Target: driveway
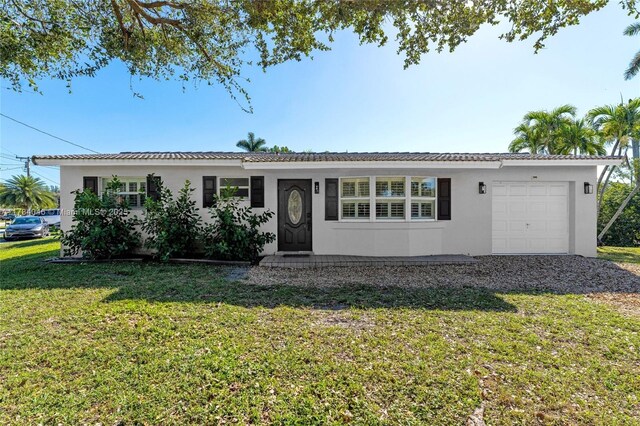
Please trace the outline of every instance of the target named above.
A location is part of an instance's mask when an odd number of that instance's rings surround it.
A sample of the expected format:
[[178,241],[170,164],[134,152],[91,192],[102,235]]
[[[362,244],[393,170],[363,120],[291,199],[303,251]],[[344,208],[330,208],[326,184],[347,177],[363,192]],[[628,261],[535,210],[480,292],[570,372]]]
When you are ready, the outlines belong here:
[[460,288],[467,287],[484,288],[499,292],[520,292],[524,293],[547,292],[562,294],[584,294],[620,307],[629,312],[640,314],[640,264],[614,263],[606,260],[576,256],[479,256],[476,263],[453,265],[405,266],[328,267],[305,269],[297,269],[254,267],[247,273],[246,282],[258,285],[285,285],[309,287],[376,286],[383,288],[399,287],[414,288]]

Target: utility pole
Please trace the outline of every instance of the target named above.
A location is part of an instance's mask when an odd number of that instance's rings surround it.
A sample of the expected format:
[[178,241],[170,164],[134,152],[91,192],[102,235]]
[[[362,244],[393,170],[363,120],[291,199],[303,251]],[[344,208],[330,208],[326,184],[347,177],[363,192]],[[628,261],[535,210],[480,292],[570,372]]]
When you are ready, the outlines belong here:
[[30,171],[31,157],[22,157],[16,156],[17,159],[25,162],[25,166],[27,177],[30,177]]

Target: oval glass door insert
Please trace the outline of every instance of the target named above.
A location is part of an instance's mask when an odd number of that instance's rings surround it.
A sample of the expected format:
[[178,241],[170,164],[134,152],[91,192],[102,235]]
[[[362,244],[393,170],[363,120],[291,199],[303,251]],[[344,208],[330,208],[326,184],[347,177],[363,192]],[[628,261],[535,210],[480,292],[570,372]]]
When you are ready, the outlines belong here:
[[302,215],[302,197],[300,193],[297,189],[293,189],[290,193],[288,200],[288,211],[289,219],[294,225],[299,223],[301,219]]

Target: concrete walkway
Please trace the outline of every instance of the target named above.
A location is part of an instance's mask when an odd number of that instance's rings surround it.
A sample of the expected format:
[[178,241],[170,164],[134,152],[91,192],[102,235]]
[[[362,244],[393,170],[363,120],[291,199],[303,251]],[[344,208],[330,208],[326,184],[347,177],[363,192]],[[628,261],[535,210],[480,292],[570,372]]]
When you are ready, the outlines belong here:
[[273,255],[264,257],[259,266],[268,267],[295,268],[308,268],[338,266],[418,266],[477,263],[478,261],[472,257],[464,255],[436,255],[428,256],[394,257],[354,256],[340,255]]

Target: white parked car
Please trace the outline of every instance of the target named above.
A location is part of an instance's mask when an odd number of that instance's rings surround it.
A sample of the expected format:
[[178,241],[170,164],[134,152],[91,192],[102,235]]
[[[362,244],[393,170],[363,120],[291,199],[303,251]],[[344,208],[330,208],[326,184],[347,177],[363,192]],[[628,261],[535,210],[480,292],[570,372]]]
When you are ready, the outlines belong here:
[[58,228],[60,227],[61,216],[60,213],[60,209],[42,209],[37,215],[43,217],[49,226],[54,226]]

